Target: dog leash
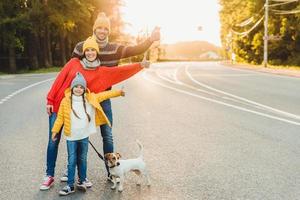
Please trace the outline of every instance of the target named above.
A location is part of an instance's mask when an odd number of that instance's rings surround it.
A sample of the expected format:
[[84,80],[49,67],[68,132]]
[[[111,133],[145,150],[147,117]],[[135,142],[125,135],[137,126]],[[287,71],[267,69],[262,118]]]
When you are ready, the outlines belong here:
[[105,161],[103,156],[99,153],[93,144],[92,144],[90,140],[89,139],[89,143],[95,151],[97,153],[98,157],[104,161]]
[[[97,154],[99,158],[103,160],[105,163],[105,159],[104,158],[97,150],[90,140],[89,139],[89,143]],[[147,59],[147,52],[145,52],[143,57],[143,61],[146,61]],[[123,50],[122,53],[123,55]]]

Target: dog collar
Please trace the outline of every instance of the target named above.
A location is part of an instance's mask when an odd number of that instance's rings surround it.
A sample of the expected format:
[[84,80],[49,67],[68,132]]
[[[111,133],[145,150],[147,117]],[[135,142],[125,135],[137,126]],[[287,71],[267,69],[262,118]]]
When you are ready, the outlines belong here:
[[108,168],[111,168],[109,169],[116,167],[120,165],[119,161],[117,164],[118,165],[114,165]]

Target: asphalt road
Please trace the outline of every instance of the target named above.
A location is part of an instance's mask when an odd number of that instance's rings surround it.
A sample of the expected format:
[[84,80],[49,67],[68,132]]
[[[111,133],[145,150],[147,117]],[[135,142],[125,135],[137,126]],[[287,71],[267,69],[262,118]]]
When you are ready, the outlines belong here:
[[[46,199],[124,199],[133,200],[148,199],[152,200],[169,199],[217,199],[249,200],[256,199],[271,200],[278,199],[291,200],[300,199],[300,139],[299,135],[300,119],[300,78],[295,78],[226,67],[214,62],[188,62],[184,63],[169,63],[153,64],[150,69],[115,87],[125,86],[126,97],[113,99],[114,127],[113,131],[116,151],[120,152],[124,159],[138,156],[138,148],[134,140],[138,139],[144,144],[144,157],[149,169],[152,182],[151,188],[144,185],[136,186],[137,176],[128,173],[122,194],[110,189],[111,183],[107,182],[104,166],[91,147],[88,156],[88,177],[95,185],[85,193],[77,192],[66,197],[59,197],[58,192],[66,183],[59,183],[59,177],[65,168],[67,158],[65,140],[60,142],[55,184],[49,191],[38,191],[45,171],[45,159],[48,136],[48,119],[45,108],[45,97],[56,74],[0,76],[0,186],[0,199]],[[99,133],[90,138],[100,151],[102,148],[101,137]]]

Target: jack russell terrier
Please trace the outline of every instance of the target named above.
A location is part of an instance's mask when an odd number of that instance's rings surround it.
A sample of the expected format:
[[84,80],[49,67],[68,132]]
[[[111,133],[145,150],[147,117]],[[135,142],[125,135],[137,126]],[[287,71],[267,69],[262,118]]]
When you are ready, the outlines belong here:
[[[112,175],[112,179],[113,185],[110,189],[116,189],[117,181],[116,179],[119,178],[120,180],[118,189],[119,193],[123,191],[123,186],[125,175],[127,172],[132,171],[134,172],[141,177],[141,174],[145,176],[147,180],[147,185],[150,186],[150,181],[148,173],[146,169],[146,165],[144,161],[143,160],[143,146],[138,140],[136,141],[140,149],[140,154],[138,158],[133,159],[121,160],[121,155],[118,153],[109,153],[105,154],[105,159],[109,168],[110,174]],[[136,184],[140,185],[140,181]]]

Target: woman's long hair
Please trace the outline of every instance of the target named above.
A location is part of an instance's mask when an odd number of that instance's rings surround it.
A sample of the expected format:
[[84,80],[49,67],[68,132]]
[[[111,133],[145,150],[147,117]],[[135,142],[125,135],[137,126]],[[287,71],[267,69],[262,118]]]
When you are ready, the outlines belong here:
[[[86,104],[85,97],[84,96],[85,92],[81,95],[83,100],[83,105],[85,113],[88,119],[88,122],[92,121],[91,120],[90,115],[87,113],[86,108]],[[72,106],[72,101],[73,89],[72,87],[71,97],[70,95],[71,108],[74,115],[79,119],[80,119],[80,118],[75,111]]]

